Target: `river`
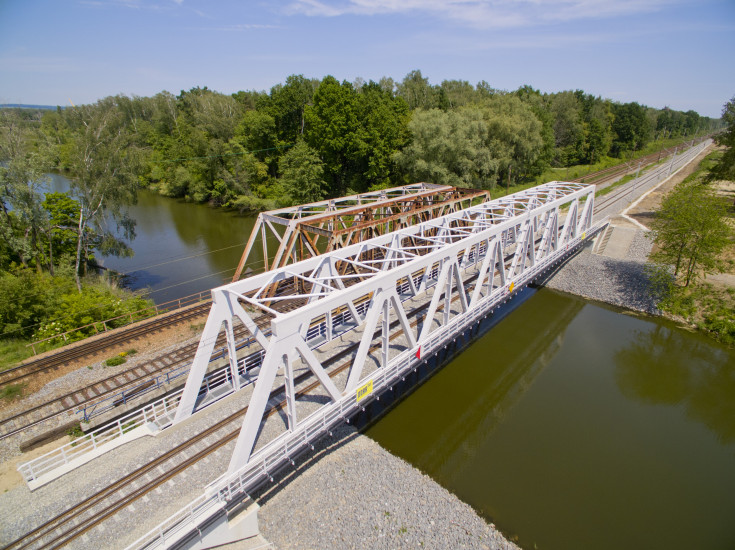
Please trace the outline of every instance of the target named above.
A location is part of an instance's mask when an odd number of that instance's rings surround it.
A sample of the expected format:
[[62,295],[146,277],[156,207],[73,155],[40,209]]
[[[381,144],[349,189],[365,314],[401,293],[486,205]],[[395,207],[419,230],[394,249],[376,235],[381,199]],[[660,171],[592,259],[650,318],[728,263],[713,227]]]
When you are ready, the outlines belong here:
[[[213,288],[231,280],[256,219],[256,216],[242,216],[207,206],[164,197],[146,190],[140,190],[137,203],[128,207],[129,215],[137,222],[135,239],[129,243],[136,255],[129,258],[103,257],[98,254],[97,259],[100,264],[125,275],[125,285],[132,290],[149,289],[151,298],[158,304]],[[51,174],[50,190],[62,192],[69,190],[69,180],[58,174]],[[262,255],[259,247],[253,251],[255,264],[250,267],[256,270],[261,270]]]
[[376,422],[365,432],[388,450],[410,462],[466,502],[525,549],[562,550],[641,548],[650,549],[735,549],[735,353],[698,334],[692,334],[662,320],[636,317],[542,288]]
[[[367,429],[367,435],[434,478],[527,549],[555,550],[640,548],[653,549],[735,549],[735,353],[700,335],[685,331],[659,319],[637,317],[545,289],[523,293],[523,303]],[[101,258],[102,265],[127,274],[126,282],[132,289],[149,288],[158,303],[215,287],[231,278],[255,220],[142,191],[129,211],[137,221],[137,238],[131,243],[136,255],[131,258]],[[55,174],[51,188],[65,191],[69,181]]]

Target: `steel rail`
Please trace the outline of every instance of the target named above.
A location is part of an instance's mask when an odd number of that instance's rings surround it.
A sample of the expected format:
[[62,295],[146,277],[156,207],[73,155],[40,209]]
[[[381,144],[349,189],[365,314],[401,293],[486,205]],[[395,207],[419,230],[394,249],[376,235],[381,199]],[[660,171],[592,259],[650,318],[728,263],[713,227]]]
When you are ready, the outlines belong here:
[[68,362],[97,353],[115,345],[129,341],[154,331],[187,321],[193,318],[206,314],[211,306],[211,300],[204,303],[198,304],[192,308],[182,312],[175,312],[163,317],[158,316],[142,321],[140,325],[128,328],[122,328],[97,340],[81,344],[32,361],[0,372],[0,387],[19,382],[37,374],[58,368]]

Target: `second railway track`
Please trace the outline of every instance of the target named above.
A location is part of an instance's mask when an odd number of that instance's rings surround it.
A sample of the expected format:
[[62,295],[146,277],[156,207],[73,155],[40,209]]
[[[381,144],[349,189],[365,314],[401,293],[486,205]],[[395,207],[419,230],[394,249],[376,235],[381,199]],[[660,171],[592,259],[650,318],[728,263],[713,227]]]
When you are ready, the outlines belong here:
[[178,324],[206,314],[212,303],[208,301],[186,310],[152,318],[128,328],[123,328],[97,340],[88,341],[59,351],[51,355],[30,361],[13,368],[0,372],[0,387],[20,382],[39,373],[55,370],[67,363],[91,355],[96,354],[118,344],[124,343],[152,332]]

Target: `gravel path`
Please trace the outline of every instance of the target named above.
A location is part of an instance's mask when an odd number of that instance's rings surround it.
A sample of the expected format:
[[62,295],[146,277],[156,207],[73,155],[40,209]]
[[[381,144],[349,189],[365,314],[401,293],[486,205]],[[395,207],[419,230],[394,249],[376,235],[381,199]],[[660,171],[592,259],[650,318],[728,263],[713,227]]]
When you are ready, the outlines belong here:
[[322,441],[315,451],[278,479],[273,487],[254,495],[260,505],[259,522],[261,533],[279,549],[350,548],[395,549],[401,548],[467,549],[518,549],[516,545],[507,541],[493,525],[487,523],[468,505],[403,460],[394,456],[367,437],[359,434],[348,425],[334,431],[334,437]]

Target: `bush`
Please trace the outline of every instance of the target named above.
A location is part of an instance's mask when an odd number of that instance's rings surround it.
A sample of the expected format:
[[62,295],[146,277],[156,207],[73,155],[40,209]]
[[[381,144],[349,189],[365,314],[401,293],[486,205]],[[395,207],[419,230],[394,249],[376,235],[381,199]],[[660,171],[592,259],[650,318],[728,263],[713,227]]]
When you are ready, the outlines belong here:
[[109,367],[116,366],[118,366],[125,363],[127,361],[126,360],[125,356],[124,356],[119,355],[114,357],[110,358],[105,361],[105,365]]
[[[138,296],[133,296],[126,291],[111,287],[94,276],[86,280],[81,293],[77,291],[73,275],[69,274],[54,276],[25,268],[17,268],[13,271],[0,273],[0,335],[15,338],[31,338],[38,340],[59,336],[53,343],[64,343],[61,334],[82,326],[131,313],[134,321],[149,317],[153,311],[144,311],[152,305],[150,301]],[[76,341],[95,333],[95,327],[91,326],[67,336],[68,341]],[[129,323],[129,318],[122,318],[108,324],[109,329]]]

